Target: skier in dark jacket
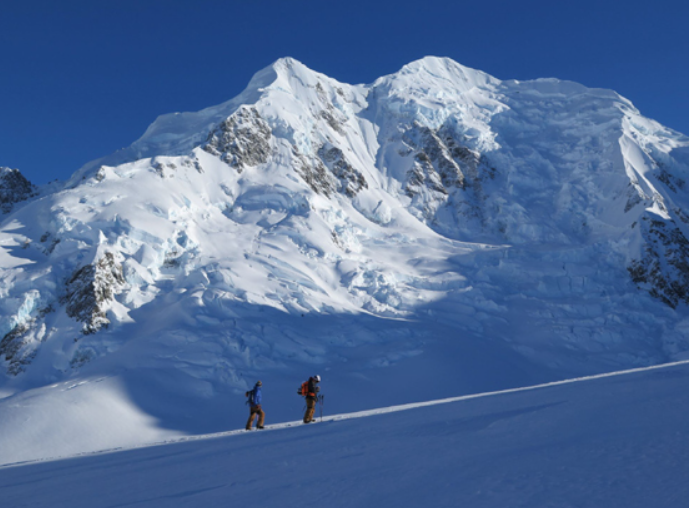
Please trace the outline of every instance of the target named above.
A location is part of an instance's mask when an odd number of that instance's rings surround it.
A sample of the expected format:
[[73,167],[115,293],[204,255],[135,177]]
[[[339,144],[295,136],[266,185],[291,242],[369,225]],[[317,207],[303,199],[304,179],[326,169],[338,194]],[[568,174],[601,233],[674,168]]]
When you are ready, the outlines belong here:
[[304,423],[310,423],[314,420],[313,416],[315,411],[316,403],[318,399],[318,395],[317,395],[320,390],[320,387],[316,385],[321,381],[321,377],[318,375],[309,378],[306,391],[306,401],[307,407],[306,412],[304,416]]
[[249,398],[247,402],[250,406],[250,415],[246,425],[246,430],[251,430],[254,418],[258,415],[257,429],[264,429],[264,424],[265,414],[261,407],[262,396],[261,391],[262,383],[259,379],[253,389],[245,394]]

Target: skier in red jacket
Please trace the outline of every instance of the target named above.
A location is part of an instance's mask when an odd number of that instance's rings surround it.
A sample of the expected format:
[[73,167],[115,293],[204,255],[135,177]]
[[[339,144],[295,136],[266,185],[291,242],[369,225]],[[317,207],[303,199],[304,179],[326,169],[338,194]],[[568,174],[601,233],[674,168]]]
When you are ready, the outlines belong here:
[[303,422],[306,423],[310,423],[315,420],[313,418],[318,397],[317,393],[321,390],[317,385],[321,380],[321,376],[317,375],[309,378],[309,380],[302,385],[302,395],[305,395],[307,407]]

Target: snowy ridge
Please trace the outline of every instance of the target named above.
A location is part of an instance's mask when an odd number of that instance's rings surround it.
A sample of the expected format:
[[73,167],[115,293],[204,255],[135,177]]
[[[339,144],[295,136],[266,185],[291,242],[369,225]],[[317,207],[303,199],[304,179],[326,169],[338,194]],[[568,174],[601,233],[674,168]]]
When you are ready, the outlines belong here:
[[[282,387],[315,370],[328,375],[337,391],[356,384],[362,398],[340,397],[341,411],[378,406],[366,384],[379,382],[397,403],[414,399],[421,389],[413,383],[432,371],[447,394],[476,392],[683,359],[689,349],[687,306],[689,299],[689,217],[686,182],[689,177],[689,138],[642,116],[628,100],[613,92],[553,79],[522,82],[497,79],[447,59],[427,57],[369,85],[344,85],[287,57],[259,72],[237,98],[199,112],[162,115],[132,146],[82,167],[66,184],[43,189],[30,199],[14,204],[0,226],[0,355],[4,368],[0,385],[6,422],[23,442],[19,421],[44,402],[23,410],[12,399],[42,401],[58,397],[67,409],[83,400],[98,400],[101,388],[114,407],[126,407],[128,422],[152,432],[204,433],[219,429],[242,410],[227,408],[227,400],[238,402],[256,379]],[[105,439],[84,427],[95,447],[137,442],[130,430]],[[80,425],[66,408],[55,415],[61,426]],[[288,415],[288,402],[278,402],[277,415]],[[65,387],[75,379],[86,383],[75,391]]]

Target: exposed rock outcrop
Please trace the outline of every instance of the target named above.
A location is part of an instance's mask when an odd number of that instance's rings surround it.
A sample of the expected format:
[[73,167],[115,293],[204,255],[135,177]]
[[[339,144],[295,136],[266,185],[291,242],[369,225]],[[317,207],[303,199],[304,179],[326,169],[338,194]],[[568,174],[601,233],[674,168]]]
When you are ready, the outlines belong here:
[[363,189],[368,188],[368,184],[363,174],[351,165],[347,160],[341,149],[327,143],[319,149],[316,155],[308,156],[300,153],[296,146],[293,146],[292,152],[294,168],[314,192],[328,197],[339,192],[351,198]]
[[318,154],[319,157],[332,173],[339,181],[339,191],[345,194],[349,197],[353,197],[364,188],[368,188],[368,184],[363,175],[348,162],[343,152],[338,147],[324,145],[319,149]]
[[[440,178],[444,188],[449,191],[452,187],[463,188],[464,186],[465,176],[458,162],[453,158],[453,154],[443,139],[438,135],[441,133],[420,125],[416,123],[412,131],[408,132],[405,136],[410,145],[416,149],[415,159],[425,166],[427,171],[429,164]],[[452,138],[448,138],[456,146]]]
[[226,163],[241,173],[245,168],[255,166],[267,162],[271,154],[270,140],[272,136],[270,127],[261,117],[255,107],[242,106],[213,130],[209,135],[207,140],[202,149],[221,158]]
[[480,153],[468,148],[457,140],[451,129],[444,127],[436,130],[414,123],[411,129],[404,133],[403,138],[404,143],[409,147],[408,155],[413,155],[414,163],[408,174],[408,179],[405,185],[405,191],[410,197],[420,193],[420,186],[427,186],[430,190],[444,194],[448,194],[455,189],[463,190],[479,184],[480,176],[478,171],[482,161]]
[[71,317],[83,323],[82,333],[87,334],[95,333],[102,328],[107,328],[110,322],[106,315],[106,311],[116,294],[120,293],[125,282],[121,266],[116,260],[112,253],[108,252],[95,263],[84,266],[74,272],[67,282],[67,291],[62,301],[66,306],[66,313]]
[[300,153],[296,146],[292,147],[293,166],[296,171],[304,180],[314,192],[329,197],[336,191],[337,183],[333,176],[320,158],[316,157],[308,157]]
[[3,337],[0,341],[0,355],[7,363],[7,372],[11,375],[17,375],[24,371],[31,362],[38,352],[39,346],[47,337],[46,328],[42,318],[54,310],[50,305],[37,311],[35,316],[17,324],[7,333]]
[[0,356],[3,356],[8,363],[7,372],[12,375],[16,375],[23,371],[36,354],[37,349],[28,347],[30,340],[27,336],[27,332],[32,328],[33,321],[25,323],[22,323],[16,326],[1,339],[0,344]]
[[9,213],[13,208],[16,203],[26,200],[36,195],[38,189],[34,185],[23,176],[19,170],[5,167],[0,167],[0,213]]
[[674,222],[644,217],[641,225],[642,233],[646,240],[645,253],[641,259],[632,261],[628,269],[633,281],[640,287],[646,289],[652,295],[674,308],[682,302],[689,303],[689,241]]

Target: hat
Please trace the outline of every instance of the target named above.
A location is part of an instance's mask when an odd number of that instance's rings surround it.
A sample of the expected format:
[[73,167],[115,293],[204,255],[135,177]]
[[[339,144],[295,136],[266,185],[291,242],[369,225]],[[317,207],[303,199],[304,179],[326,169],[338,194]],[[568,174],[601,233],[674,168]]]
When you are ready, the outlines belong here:
[[322,381],[321,380],[321,377],[319,375],[315,375],[317,376],[314,376],[314,379],[318,382]]
[[260,380],[256,382],[257,387],[258,386],[262,386],[262,382]]

